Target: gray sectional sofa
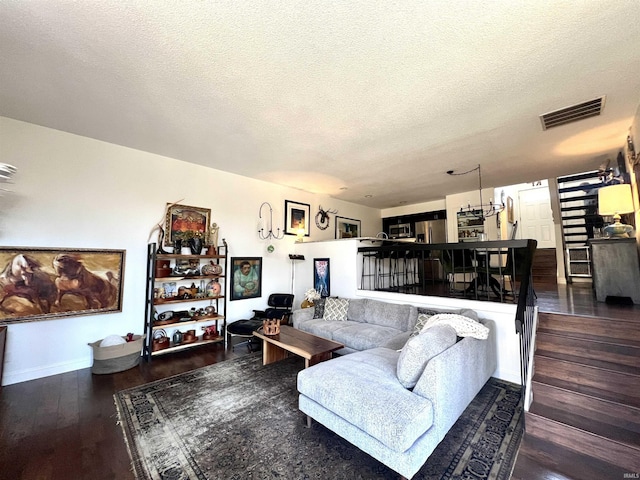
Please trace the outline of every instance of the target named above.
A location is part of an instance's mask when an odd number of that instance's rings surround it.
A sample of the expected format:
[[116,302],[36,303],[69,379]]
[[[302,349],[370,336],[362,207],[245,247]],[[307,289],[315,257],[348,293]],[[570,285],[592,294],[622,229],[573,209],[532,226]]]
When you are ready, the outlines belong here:
[[344,354],[374,348],[380,346],[387,346],[391,348],[401,348],[408,339],[418,317],[418,310],[415,306],[394,304],[370,299],[349,299],[347,320],[341,321],[326,320],[322,318],[314,318],[318,310],[313,308],[302,309],[294,311],[292,317],[293,326],[306,332],[342,343],[346,347],[335,353]]
[[372,299],[348,299],[347,319],[343,321],[326,320],[322,318],[322,310],[311,308],[295,310],[292,315],[292,323],[294,327],[312,334],[333,340],[346,345],[335,353],[342,355],[378,347],[385,347],[395,349],[399,349],[404,346],[413,330],[418,318],[419,313],[428,312],[432,314],[443,312],[465,315],[477,320],[477,315],[473,310],[465,309],[446,309],[420,308],[407,304],[395,304]]
[[418,317],[418,310],[415,306],[390,304],[369,299],[349,300],[349,319],[345,321],[313,319],[313,310],[293,312],[293,327],[345,343],[345,352],[351,352],[301,371],[298,376],[299,406],[301,411],[330,429],[406,478],[411,478],[420,468],[454,423],[494,372],[497,364],[495,326],[491,320],[479,321],[488,328],[488,338],[482,340],[470,337],[460,338],[452,326],[445,324],[436,325],[417,335],[411,336]]

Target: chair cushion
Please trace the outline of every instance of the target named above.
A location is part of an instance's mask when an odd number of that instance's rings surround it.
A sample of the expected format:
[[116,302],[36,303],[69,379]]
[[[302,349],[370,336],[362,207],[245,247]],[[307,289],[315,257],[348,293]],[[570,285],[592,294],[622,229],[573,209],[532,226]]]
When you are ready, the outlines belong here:
[[402,349],[397,364],[397,377],[401,384],[406,388],[413,388],[416,384],[423,372],[427,364],[431,359],[456,343],[457,338],[455,330],[449,326],[445,325],[436,325],[409,339],[405,346]]
[[243,319],[227,324],[227,331],[232,334],[237,335],[245,335],[249,336],[253,334],[253,332],[262,326],[262,320],[251,320]]

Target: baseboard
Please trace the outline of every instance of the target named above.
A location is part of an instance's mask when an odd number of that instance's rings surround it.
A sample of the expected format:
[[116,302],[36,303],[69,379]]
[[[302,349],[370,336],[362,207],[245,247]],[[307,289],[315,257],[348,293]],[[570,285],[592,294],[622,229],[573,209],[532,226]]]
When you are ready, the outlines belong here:
[[86,358],[69,362],[63,362],[43,367],[36,367],[34,368],[11,372],[5,370],[3,374],[2,381],[3,386],[13,384],[64,373],[90,367],[92,366],[92,356],[85,357]]

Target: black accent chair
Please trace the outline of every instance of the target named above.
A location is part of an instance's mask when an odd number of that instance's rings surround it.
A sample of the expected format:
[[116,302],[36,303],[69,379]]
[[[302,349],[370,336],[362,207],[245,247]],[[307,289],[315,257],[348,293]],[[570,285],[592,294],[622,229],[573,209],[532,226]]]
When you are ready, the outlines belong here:
[[[228,344],[232,345],[232,351],[238,345],[245,342],[250,352],[262,344],[259,342],[254,342],[253,332],[262,327],[263,320],[274,319],[281,319],[281,324],[288,324],[292,311],[294,295],[290,294],[274,293],[269,296],[268,301],[268,307],[264,310],[253,310],[254,314],[253,318],[240,320],[227,325]],[[244,337],[245,341],[234,345],[232,341],[234,336]]]

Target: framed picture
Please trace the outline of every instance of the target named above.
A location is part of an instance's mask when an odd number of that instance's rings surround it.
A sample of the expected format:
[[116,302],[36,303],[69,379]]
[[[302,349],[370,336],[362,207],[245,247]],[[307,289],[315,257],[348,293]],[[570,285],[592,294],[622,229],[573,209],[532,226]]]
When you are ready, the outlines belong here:
[[508,196],[507,199],[507,220],[508,222],[513,224],[514,222],[514,208],[513,201],[512,197]]
[[320,293],[321,297],[326,297],[330,296],[330,258],[314,258],[313,263],[313,273],[314,277],[313,281],[314,289]]
[[231,300],[237,300],[261,297],[262,265],[262,257],[235,257],[231,259],[231,269],[233,277],[231,292]]
[[291,235],[298,235],[301,228],[304,229],[304,236],[310,236],[310,205],[302,203],[285,200],[285,233]]
[[0,323],[18,323],[72,316],[118,312],[122,311],[122,302],[125,250],[97,250],[81,249],[14,247],[0,247]]
[[176,240],[181,240],[184,242],[193,237],[201,237],[205,242],[209,237],[208,227],[210,223],[211,213],[210,209],[174,204],[168,204],[166,212],[166,219],[164,243],[165,246],[173,247]]
[[352,238],[361,236],[361,221],[359,220],[336,216],[335,219],[335,239],[348,238]]

